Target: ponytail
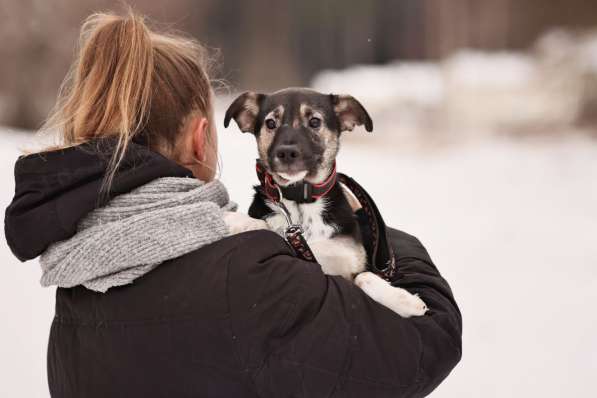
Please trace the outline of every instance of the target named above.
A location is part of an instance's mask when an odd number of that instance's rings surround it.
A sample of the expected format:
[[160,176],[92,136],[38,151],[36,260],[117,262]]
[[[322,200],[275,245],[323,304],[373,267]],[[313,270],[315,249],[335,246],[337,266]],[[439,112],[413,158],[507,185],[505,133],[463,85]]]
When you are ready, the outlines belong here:
[[204,69],[204,50],[198,43],[182,37],[156,34],[147,27],[143,18],[130,11],[124,16],[109,14],[94,14],[87,18],[82,27],[78,54],[62,87],[56,107],[44,126],[43,130],[58,131],[62,141],[61,146],[77,145],[99,137],[117,137],[116,146],[107,171],[103,188],[108,188],[130,142],[137,134],[151,132],[152,143],[161,148],[174,145],[183,122],[192,110],[198,110],[207,116],[211,107],[211,90],[209,80]]

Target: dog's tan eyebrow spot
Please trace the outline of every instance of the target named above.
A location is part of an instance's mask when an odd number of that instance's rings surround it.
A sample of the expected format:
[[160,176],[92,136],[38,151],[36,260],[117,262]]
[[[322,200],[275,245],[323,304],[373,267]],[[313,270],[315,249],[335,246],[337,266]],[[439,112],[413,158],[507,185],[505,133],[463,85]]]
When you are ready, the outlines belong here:
[[312,113],[313,112],[311,107],[305,104],[301,104],[300,107],[300,113],[301,117],[305,118],[309,117]]
[[302,118],[305,122],[312,117],[316,117],[323,120],[325,118],[323,117],[324,113],[323,112],[306,104],[301,104],[300,109],[301,116]]
[[282,117],[284,113],[284,109],[283,105],[279,105],[279,106],[275,108],[270,112],[268,113],[264,119],[273,118],[278,120]]
[[274,110],[276,118],[277,117],[280,118],[283,116],[284,112],[284,106],[282,105],[280,105]]

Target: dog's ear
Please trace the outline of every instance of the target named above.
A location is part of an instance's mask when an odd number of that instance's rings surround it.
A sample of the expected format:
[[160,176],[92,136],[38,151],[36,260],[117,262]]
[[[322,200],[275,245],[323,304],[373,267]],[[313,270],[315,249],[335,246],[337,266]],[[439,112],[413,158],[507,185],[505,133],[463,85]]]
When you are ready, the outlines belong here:
[[364,125],[366,130],[370,133],[373,129],[373,123],[371,118],[365,108],[353,97],[349,95],[338,95],[330,94],[330,97],[333,107],[338,119],[340,127],[340,131],[352,131],[355,125]]
[[252,92],[245,92],[235,99],[226,112],[223,126],[228,127],[231,119],[234,118],[239,128],[243,132],[249,132],[254,133],[256,119],[259,113],[260,107],[265,95]]

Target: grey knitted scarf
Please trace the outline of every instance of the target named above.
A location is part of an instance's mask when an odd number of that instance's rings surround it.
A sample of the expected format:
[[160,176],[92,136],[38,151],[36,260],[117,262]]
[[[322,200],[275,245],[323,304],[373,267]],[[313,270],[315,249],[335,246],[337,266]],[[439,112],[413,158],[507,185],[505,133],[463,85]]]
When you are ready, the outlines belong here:
[[193,178],[166,177],[155,180],[128,193],[115,197],[104,207],[94,210],[80,222],[77,233],[70,239],[53,244],[41,255],[40,262],[43,273],[41,280],[43,286],[73,287],[80,284],[94,291],[104,292],[113,287],[131,283],[163,262],[178,257],[227,236],[228,231],[222,217],[223,211],[233,211],[237,206],[230,201],[225,187],[218,181],[205,183]]

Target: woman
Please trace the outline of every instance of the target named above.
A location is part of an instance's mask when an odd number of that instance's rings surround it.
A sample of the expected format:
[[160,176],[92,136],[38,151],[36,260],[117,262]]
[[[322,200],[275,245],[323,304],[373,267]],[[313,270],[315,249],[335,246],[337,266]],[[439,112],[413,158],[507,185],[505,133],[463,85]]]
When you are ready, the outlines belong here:
[[433,390],[459,361],[461,353],[461,317],[450,290],[416,238],[392,229],[389,236],[398,254],[399,277],[393,284],[420,294],[431,310],[423,317],[404,319],[373,301],[345,279],[325,276],[318,265],[296,259],[280,236],[268,231],[254,231],[229,237],[221,214],[233,208],[223,185],[214,179],[217,157],[211,90],[200,45],[186,38],[152,32],[137,15],[121,17],[103,14],[90,17],[83,26],[79,54],[49,125],[61,133],[62,147],[19,158],[15,166],[16,196],[6,212],[5,230],[9,246],[21,261],[41,256],[43,286],[57,285],[55,318],[51,330],[48,351],[48,384],[52,397],[247,397],[322,396],[371,397],[424,396]]

